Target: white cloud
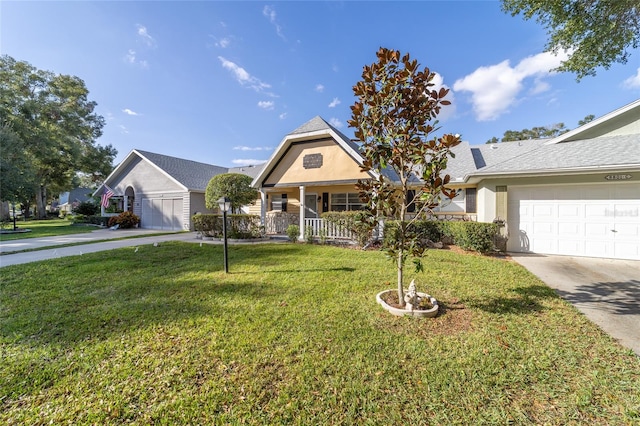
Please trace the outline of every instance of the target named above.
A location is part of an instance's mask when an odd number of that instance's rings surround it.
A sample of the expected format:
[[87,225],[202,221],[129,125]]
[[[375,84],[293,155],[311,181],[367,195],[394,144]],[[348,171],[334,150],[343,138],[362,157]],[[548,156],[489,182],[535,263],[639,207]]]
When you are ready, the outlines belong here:
[[223,48],[227,48],[230,45],[231,41],[229,38],[225,37],[222,38],[216,42],[216,46]]
[[281,26],[278,22],[277,20],[277,16],[274,8],[271,6],[266,5],[263,9],[263,15],[268,18],[270,23],[276,28],[276,32],[278,36],[284,40],[286,40],[286,39],[282,31],[282,27]]
[[341,102],[337,97],[332,100],[332,101],[328,106],[329,108],[333,108],[340,104]]
[[121,133],[126,134],[130,133],[129,132],[127,128],[123,125],[119,125],[118,127],[120,128]]
[[136,51],[130,48],[125,56],[125,61],[129,63],[129,64],[136,65],[136,64],[142,68],[147,69],[149,66],[147,61],[145,60],[138,60],[137,57]]
[[261,164],[265,162],[265,160],[249,159],[236,159],[232,160],[232,163],[241,166],[248,166],[252,165]]
[[273,110],[274,108],[274,102],[272,101],[259,101],[258,103],[258,107],[262,109],[269,110]]
[[624,88],[631,89],[640,89],[640,68],[638,68],[636,74],[624,80],[623,85]]
[[315,88],[315,91],[321,93],[323,92],[325,87],[321,84],[317,84]]
[[[221,56],[217,56],[221,62],[223,67],[232,72],[236,80],[240,85],[249,87],[258,92],[262,93],[267,89],[271,88],[271,85],[263,82],[259,79],[255,77],[250,75],[245,69],[230,61]],[[268,93],[269,95],[274,96],[273,94]]]
[[125,57],[125,58],[129,63],[134,64],[136,63],[136,53],[134,50],[130,49],[129,49],[127,54]]
[[[455,115],[456,110],[456,106],[455,97],[453,91],[449,90],[448,94],[444,98],[452,103],[451,104],[442,106],[440,112],[438,116],[438,120],[443,121]],[[435,75],[432,81],[433,84],[432,89],[433,90],[439,91],[441,88],[450,89],[444,82],[444,78],[438,73],[434,72]]]
[[517,100],[517,95],[523,90],[525,79],[535,76],[535,85],[531,93],[549,90],[550,86],[541,79],[553,74],[551,70],[557,67],[570,56],[568,52],[562,52],[557,55],[549,52],[545,52],[523,59],[514,67],[506,60],[494,65],[478,68],[474,72],[455,82],[453,88],[457,91],[468,91],[472,93],[472,99],[473,107],[477,120],[482,121],[494,120],[507,111]]
[[128,115],[133,116],[137,116],[140,115],[136,112],[131,110],[132,109],[126,108],[121,111]]
[[155,47],[156,43],[155,39],[151,36],[149,34],[146,27],[142,25],[138,24],[137,27],[137,33],[138,35],[145,44],[149,47]]
[[283,120],[287,117],[287,113],[285,112],[286,113],[281,113],[279,116],[280,119]]
[[233,147],[233,150],[248,151],[269,151],[273,149],[274,148],[268,147],[256,147],[240,146],[237,146]]
[[330,124],[334,127],[338,128],[342,128],[343,127],[343,123],[338,119],[334,117],[333,117],[329,120],[329,124]]

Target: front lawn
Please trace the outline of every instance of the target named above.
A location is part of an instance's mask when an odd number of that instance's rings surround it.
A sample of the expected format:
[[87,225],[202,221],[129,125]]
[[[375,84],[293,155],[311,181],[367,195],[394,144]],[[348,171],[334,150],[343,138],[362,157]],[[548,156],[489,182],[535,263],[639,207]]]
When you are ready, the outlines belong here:
[[434,250],[427,252],[424,272],[418,275],[419,286],[437,296],[445,309],[443,315],[431,321],[392,317],[375,304],[374,297],[379,290],[394,286],[395,269],[383,253],[298,244],[230,246],[230,275],[222,272],[222,248],[218,245],[164,242],[157,247],[142,246],[3,268],[0,289],[0,424],[387,424],[640,424],[640,359],[622,348],[521,266],[506,260]]
[[[47,220],[34,220],[24,221],[20,220],[16,222],[16,226],[21,229],[30,229],[31,232],[8,234],[0,234],[0,241],[9,241],[27,238],[37,238],[64,235],[91,232],[97,229],[95,226],[85,225],[73,225],[71,221],[64,219],[49,219]],[[13,230],[13,222],[10,222],[8,226],[2,229]]]

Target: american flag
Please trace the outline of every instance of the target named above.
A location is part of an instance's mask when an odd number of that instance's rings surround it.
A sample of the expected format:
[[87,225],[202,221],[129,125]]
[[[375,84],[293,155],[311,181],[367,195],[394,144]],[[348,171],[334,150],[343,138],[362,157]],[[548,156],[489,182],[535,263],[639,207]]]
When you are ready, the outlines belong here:
[[114,194],[113,190],[110,188],[105,184],[104,185],[104,191],[101,199],[101,203],[102,207],[107,208],[109,205],[109,200]]

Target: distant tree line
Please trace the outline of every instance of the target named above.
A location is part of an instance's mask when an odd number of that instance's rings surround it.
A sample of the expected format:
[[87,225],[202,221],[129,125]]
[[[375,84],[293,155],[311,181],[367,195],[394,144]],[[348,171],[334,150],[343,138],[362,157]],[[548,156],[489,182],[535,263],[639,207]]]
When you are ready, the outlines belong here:
[[[536,139],[553,138],[571,130],[566,128],[564,123],[558,123],[549,126],[535,127],[528,129],[523,129],[519,131],[511,130],[505,131],[502,138],[493,137],[485,142],[487,144],[515,141],[519,141]],[[588,115],[577,123],[581,126],[593,120],[596,117],[593,115]]]

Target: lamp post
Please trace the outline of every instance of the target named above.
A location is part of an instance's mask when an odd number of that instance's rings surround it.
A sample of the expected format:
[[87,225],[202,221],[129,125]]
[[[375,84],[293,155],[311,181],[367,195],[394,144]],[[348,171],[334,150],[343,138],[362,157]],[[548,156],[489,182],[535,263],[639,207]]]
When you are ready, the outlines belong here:
[[231,200],[227,197],[221,197],[218,201],[219,207],[222,212],[223,216],[223,240],[224,250],[223,248],[224,256],[224,269],[225,273],[228,273],[228,256],[227,233],[227,228],[226,224],[227,220],[227,213],[230,209],[231,205]]

